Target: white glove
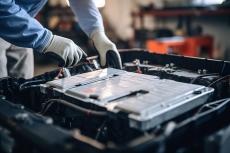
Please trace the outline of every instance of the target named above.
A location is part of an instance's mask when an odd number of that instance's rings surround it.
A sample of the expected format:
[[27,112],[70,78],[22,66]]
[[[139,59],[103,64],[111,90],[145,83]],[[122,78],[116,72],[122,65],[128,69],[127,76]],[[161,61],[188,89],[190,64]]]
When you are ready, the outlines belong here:
[[107,37],[103,31],[95,30],[90,36],[90,37],[93,41],[94,45],[99,53],[101,66],[111,66],[115,68],[120,69],[122,68],[121,59],[120,55],[114,43],[111,42]]
[[86,53],[78,46],[71,40],[67,38],[62,37],[55,35],[54,35],[52,40],[48,47],[44,50],[44,53],[48,55],[50,55],[57,59],[59,63],[59,66],[63,66],[67,67],[74,66],[80,61],[83,55],[87,56],[86,55]]

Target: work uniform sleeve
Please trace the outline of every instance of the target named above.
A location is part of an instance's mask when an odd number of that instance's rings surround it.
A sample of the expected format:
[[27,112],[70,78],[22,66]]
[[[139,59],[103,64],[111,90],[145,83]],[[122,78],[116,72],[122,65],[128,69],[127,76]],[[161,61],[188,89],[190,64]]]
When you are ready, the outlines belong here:
[[49,0],[15,0],[15,3],[24,9],[30,16],[35,17],[38,13],[44,6],[47,2]]
[[41,53],[44,49],[50,42],[52,38],[52,33],[47,29],[42,26],[37,20],[32,17],[21,7],[17,4],[16,5],[15,0],[0,0],[0,37],[13,44],[21,47],[25,47],[32,48]]
[[94,0],[69,0],[70,4],[71,7],[73,11],[78,18],[80,26],[87,35],[90,36],[93,32],[93,31],[97,30],[104,31],[103,23],[101,15],[98,9],[93,1]]

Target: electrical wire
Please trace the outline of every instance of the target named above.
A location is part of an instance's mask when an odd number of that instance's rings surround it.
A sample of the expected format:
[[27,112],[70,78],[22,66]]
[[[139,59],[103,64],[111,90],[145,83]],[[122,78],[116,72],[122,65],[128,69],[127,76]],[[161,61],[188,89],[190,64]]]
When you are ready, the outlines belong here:
[[227,98],[219,100],[212,102],[211,102],[200,107],[198,111],[197,111],[195,115],[197,115],[201,113],[205,108],[213,109],[217,107],[217,105],[218,107],[220,103],[221,105],[221,103],[230,101],[230,98]]
[[44,107],[43,105],[41,112],[40,110],[39,114],[45,114],[47,112],[54,102],[48,102],[44,103]]
[[70,108],[75,109],[75,110],[80,112],[85,113],[85,114],[90,116],[90,115],[94,116],[103,117],[107,117],[108,115],[108,113],[104,111],[97,111],[89,109],[84,108],[71,103],[61,99],[52,99],[48,100],[46,104],[47,104],[47,106],[44,111],[41,111],[42,114],[45,114],[50,108],[54,103],[58,103],[69,107]]
[[221,70],[221,75],[223,75],[226,65],[226,62],[224,62],[224,63]]
[[31,86],[33,86],[41,84],[45,82],[46,81],[39,79],[41,80],[36,80],[28,81],[24,83],[22,83],[19,87],[19,89],[20,91],[28,88]]
[[204,78],[202,77],[213,76],[218,76],[220,74],[216,73],[210,73],[212,74],[207,74],[201,75],[190,81],[192,82],[189,83],[193,84],[199,79]]
[[106,125],[107,121],[104,121],[101,125],[97,130],[99,132],[96,133],[95,140],[98,140],[102,133]]
[[230,75],[226,75],[226,76],[220,78],[213,82],[208,85],[208,87],[211,87],[216,84],[226,79],[230,79]]

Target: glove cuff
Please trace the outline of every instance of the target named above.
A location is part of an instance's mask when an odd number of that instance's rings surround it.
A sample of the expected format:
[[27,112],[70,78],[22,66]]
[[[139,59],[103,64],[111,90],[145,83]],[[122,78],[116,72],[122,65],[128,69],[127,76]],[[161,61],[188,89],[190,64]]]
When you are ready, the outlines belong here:
[[40,44],[43,44],[38,47],[34,48],[34,50],[40,53],[43,53],[44,51],[50,44],[52,42],[53,36],[52,32],[48,30],[46,30],[46,33],[43,40],[42,39],[42,43]]
[[42,51],[42,53],[45,53],[51,45],[54,39],[54,36],[56,35],[52,35],[51,39],[49,41]]
[[98,35],[103,35],[104,34],[105,36],[105,33],[103,29],[98,28],[96,29],[89,35],[90,39],[94,40]]
[[95,46],[99,52],[103,51],[105,52],[109,50],[117,50],[115,44],[106,36],[105,32],[99,29],[95,30],[94,30],[90,36],[90,37],[92,40]]

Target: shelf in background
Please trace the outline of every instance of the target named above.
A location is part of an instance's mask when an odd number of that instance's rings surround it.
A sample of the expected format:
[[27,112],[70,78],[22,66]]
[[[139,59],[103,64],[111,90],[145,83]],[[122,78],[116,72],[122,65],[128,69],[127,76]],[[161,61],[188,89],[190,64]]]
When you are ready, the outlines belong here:
[[211,16],[230,15],[230,8],[225,8],[223,9],[190,9],[168,9],[145,11],[138,12],[134,12],[133,11],[132,16],[136,17],[140,16],[139,17],[146,15],[150,15],[160,17],[165,17],[182,16]]

